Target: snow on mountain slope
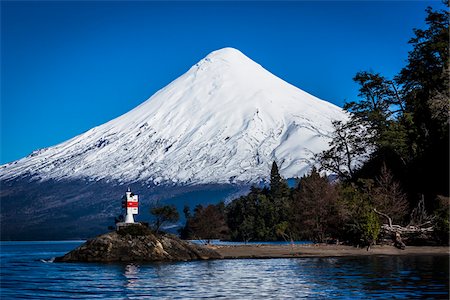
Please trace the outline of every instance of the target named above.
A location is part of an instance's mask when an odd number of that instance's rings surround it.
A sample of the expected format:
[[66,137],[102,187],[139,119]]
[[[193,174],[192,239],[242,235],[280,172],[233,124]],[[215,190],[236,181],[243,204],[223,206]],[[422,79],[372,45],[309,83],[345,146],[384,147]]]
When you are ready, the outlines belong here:
[[284,177],[302,176],[309,168],[312,155],[327,148],[333,120],[343,120],[347,117],[339,107],[319,99],[291,85],[275,76],[234,48],[224,48],[210,54],[195,65],[190,70],[156,93],[149,99],[124,115],[55,146],[36,151],[24,158],[0,167],[0,180],[26,176],[43,179],[54,179],[89,178],[93,180],[116,180],[120,182],[142,181],[150,184],[171,183],[196,184],[205,183],[256,182],[267,178],[272,161],[276,160]]

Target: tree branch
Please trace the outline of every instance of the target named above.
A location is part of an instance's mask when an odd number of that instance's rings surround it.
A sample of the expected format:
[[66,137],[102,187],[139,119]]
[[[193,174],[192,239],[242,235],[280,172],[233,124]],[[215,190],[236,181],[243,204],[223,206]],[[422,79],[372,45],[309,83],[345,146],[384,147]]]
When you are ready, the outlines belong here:
[[393,227],[392,220],[387,214],[377,211],[377,209],[375,208],[373,208],[373,211],[379,215],[383,216],[383,217],[387,218],[389,225],[390,229],[391,228]]

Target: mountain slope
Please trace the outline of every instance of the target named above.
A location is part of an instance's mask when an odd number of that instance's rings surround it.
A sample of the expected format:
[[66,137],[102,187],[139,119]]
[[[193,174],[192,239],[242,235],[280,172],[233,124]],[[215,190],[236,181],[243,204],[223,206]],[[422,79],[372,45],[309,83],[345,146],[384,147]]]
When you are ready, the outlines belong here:
[[331,121],[346,119],[345,113],[338,107],[315,97],[291,85],[275,76],[237,50],[228,47],[211,53],[178,78],[136,108],[117,118],[58,145],[36,151],[25,158],[0,167],[0,179],[5,180],[29,177],[36,179],[53,180],[88,178],[92,180],[112,180],[120,183],[131,182],[143,182],[148,185],[169,184],[249,183],[263,180],[268,177],[270,165],[274,160],[279,163],[281,174],[286,177],[302,176],[309,168],[312,155],[327,148],[329,134],[332,130]]

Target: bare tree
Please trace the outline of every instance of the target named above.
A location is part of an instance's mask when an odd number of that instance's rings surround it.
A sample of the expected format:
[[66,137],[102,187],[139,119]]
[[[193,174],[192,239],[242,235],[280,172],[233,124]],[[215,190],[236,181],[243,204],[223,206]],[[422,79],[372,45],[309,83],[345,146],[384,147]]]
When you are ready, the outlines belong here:
[[229,229],[227,225],[225,220],[224,207],[223,203],[216,205],[208,205],[206,208],[201,205],[197,205],[194,211],[194,215],[192,219],[190,224],[193,236],[197,238],[204,239],[208,240],[208,242],[212,239],[218,239],[226,237],[228,234]]
[[336,187],[328,182],[327,178],[320,176],[316,169],[312,169],[311,173],[301,178],[298,189],[293,194],[291,209],[292,217],[291,223],[294,231],[298,233],[301,237],[313,240],[317,242],[325,242],[330,237],[334,235],[338,224],[342,218],[339,213],[339,209],[337,204],[338,194]]
[[403,192],[398,182],[394,180],[394,178],[392,174],[384,164],[382,167],[380,176],[376,180],[375,186],[372,191],[371,196],[374,206],[378,212],[382,212],[387,215],[391,218],[392,222],[402,222],[404,218],[408,212],[408,203],[406,195]]

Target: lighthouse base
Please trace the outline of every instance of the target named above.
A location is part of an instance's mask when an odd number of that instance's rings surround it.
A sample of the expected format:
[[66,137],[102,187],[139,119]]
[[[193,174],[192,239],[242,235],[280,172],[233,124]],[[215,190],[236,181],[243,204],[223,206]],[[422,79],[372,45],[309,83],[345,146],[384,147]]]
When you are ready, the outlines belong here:
[[131,224],[135,223],[134,222],[133,214],[127,214],[125,217],[125,223]]
[[117,223],[116,224],[116,231],[118,231],[122,228],[129,226],[135,225],[139,225],[141,223],[129,223],[123,222],[119,222]]

